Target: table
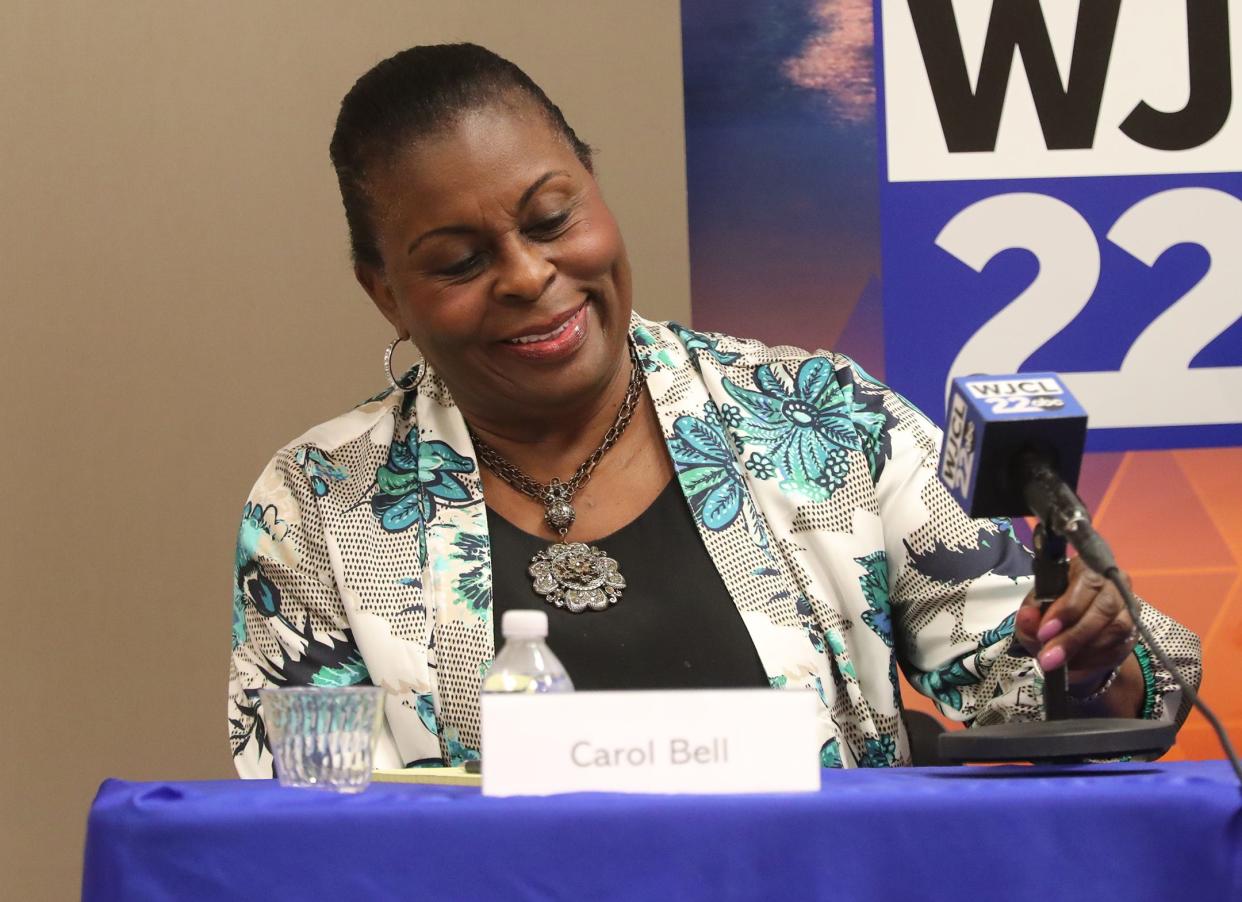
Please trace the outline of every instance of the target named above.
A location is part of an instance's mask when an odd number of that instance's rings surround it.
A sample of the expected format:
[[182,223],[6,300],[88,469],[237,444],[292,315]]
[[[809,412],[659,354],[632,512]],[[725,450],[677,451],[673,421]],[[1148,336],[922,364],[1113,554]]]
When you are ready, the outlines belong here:
[[582,794],[545,798],[483,798],[477,788],[375,784],[355,797],[281,787],[270,781],[132,783],[110,779],[102,785],[89,816],[83,898],[88,901],[161,899],[582,899],[680,899],[987,900],[1242,900],[1242,791],[1223,761],[1059,767],[946,768],[824,771],[821,792],[802,795],[708,796],[637,796]]

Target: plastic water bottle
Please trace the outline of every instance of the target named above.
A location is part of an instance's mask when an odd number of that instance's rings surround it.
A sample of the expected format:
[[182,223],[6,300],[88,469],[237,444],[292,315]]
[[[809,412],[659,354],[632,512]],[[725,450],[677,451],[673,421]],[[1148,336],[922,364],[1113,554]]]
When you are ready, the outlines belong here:
[[486,693],[532,693],[573,691],[573,684],[560,661],[546,644],[548,629],[547,612],[539,610],[511,610],[504,613],[501,624],[504,645],[483,678],[482,691]]

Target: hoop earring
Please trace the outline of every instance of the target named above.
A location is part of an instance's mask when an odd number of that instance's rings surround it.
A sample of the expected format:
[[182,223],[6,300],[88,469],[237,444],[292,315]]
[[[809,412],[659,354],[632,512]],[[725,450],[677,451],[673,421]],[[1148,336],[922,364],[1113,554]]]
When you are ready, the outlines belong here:
[[401,341],[406,340],[399,336],[388,344],[384,352],[383,365],[385,374],[390,384],[394,390],[401,391],[406,391],[414,387],[417,381],[417,378],[408,385],[402,385],[393,373],[391,365],[393,354],[397,346]]

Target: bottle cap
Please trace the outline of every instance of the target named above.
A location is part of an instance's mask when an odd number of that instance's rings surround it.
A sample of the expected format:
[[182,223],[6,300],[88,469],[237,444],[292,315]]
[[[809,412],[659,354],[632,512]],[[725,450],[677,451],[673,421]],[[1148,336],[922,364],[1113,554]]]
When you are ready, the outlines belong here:
[[548,631],[548,621],[547,612],[540,610],[509,610],[503,614],[501,626],[502,635],[507,639],[523,639],[546,638]]

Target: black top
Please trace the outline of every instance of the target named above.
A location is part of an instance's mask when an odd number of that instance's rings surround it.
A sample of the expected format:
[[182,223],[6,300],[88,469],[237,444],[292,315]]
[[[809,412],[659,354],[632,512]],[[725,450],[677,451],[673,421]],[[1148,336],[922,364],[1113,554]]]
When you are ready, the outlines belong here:
[[533,555],[554,541],[551,531],[546,538],[529,535],[487,508],[492,553],[494,624],[497,648],[501,645],[500,623],[504,612],[511,609],[543,609],[549,615],[549,646],[561,661],[577,689],[635,689],[765,687],[769,684],[751,638],[705,548],[675,477],[645,512],[613,534],[592,543],[616,560],[627,584],[619,601],[605,610],[574,613],[552,606],[533,590],[527,568]]

